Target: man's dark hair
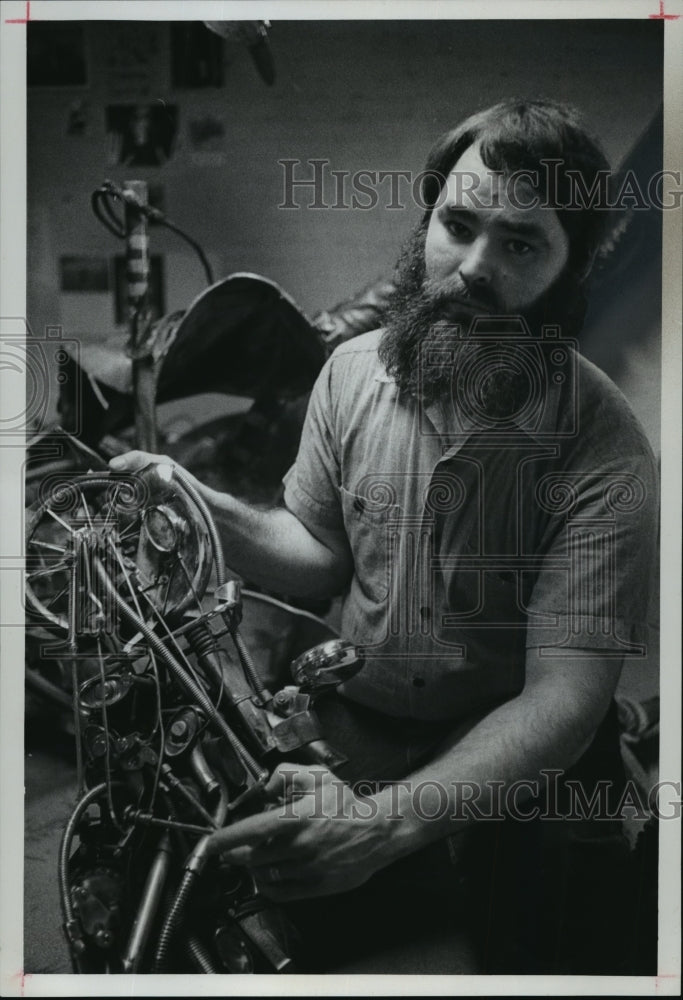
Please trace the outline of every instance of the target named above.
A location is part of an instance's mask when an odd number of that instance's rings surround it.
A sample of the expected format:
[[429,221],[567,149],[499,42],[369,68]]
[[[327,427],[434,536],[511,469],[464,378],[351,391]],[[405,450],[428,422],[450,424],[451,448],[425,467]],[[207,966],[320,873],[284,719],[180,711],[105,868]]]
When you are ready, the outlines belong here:
[[[428,156],[422,188],[423,203],[426,207],[425,222],[429,217],[449,174],[466,149],[478,143],[483,162],[491,170],[509,175],[521,170],[535,171],[539,177],[539,193],[545,203],[555,208],[559,220],[567,233],[570,243],[569,267],[580,281],[586,277],[610,221],[610,214],[605,205],[572,206],[572,194],[575,190],[566,171],[574,171],[581,175],[585,189],[589,192],[600,173],[609,174],[610,167],[598,141],[586,130],[577,111],[568,106],[545,100],[510,99],[474,114],[437,140]],[[548,161],[559,161],[556,166],[546,165]]]

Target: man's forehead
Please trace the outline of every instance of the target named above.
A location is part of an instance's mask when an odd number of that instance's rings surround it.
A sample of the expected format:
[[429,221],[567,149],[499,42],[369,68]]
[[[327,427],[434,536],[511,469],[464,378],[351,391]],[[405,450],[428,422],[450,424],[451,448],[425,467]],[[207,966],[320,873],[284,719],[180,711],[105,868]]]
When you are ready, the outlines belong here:
[[543,182],[536,171],[520,170],[509,173],[489,168],[482,159],[477,145],[467,149],[454,165],[446,180],[435,206],[439,218],[450,212],[462,212],[488,218],[492,223],[531,231],[531,227],[548,235],[560,235],[562,229],[557,212],[542,194]]
[[[441,201],[454,207],[461,207],[473,209],[488,207],[499,209],[510,204],[510,186],[511,176],[501,171],[495,170],[487,166],[482,159],[477,145],[473,145],[464,152],[453,167],[447,178]],[[531,177],[523,172],[513,175],[515,191],[512,203],[516,204],[521,201],[530,202],[529,197],[535,190]],[[517,190],[522,197],[517,199]]]

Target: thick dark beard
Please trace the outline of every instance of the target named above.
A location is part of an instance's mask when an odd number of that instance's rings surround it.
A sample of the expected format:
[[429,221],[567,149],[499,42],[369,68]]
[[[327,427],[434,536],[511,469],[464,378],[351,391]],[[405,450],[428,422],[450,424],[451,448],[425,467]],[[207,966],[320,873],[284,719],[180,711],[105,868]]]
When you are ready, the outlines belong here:
[[[414,231],[402,251],[397,264],[394,291],[385,311],[385,329],[379,345],[379,356],[388,373],[396,382],[400,391],[427,406],[440,398],[447,402],[457,399],[464,389],[457,381],[458,372],[477,371],[474,408],[497,422],[513,417],[524,405],[529,393],[529,383],[522,372],[516,373],[508,360],[500,360],[495,349],[479,339],[474,343],[467,338],[474,317],[468,309],[458,313],[451,296],[430,288],[425,275],[424,250],[428,220],[424,220]],[[559,326],[563,337],[576,337],[582,327],[586,303],[580,283],[566,268],[545,294],[524,311],[524,318],[533,336],[540,336],[542,326],[551,324]],[[489,295],[482,303],[480,317],[500,316],[503,310]],[[457,288],[456,293],[461,297],[467,297],[467,288]],[[426,351],[429,351],[429,363],[425,365]]]

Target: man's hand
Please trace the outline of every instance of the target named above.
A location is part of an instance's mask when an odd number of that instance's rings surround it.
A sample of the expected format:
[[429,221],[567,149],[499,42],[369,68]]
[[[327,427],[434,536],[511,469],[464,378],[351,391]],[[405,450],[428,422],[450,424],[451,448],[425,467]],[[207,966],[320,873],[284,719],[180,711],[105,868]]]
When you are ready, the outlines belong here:
[[324,767],[282,763],[275,770],[265,791],[274,804],[269,810],[237,822],[221,834],[226,847],[220,853],[224,860],[250,868],[261,891],[278,902],[345,892],[360,885],[391,860],[388,849],[392,825],[373,797],[359,797],[349,786]]
[[[346,536],[342,530],[315,529],[315,535],[292,513],[284,507],[262,509],[243,502],[228,493],[221,493],[200,482],[183,468],[182,476],[190,481],[208,504],[222,538],[228,563],[233,571],[249,581],[276,592],[307,597],[336,596],[348,586],[353,570],[353,561]],[[135,450],[111,459],[110,466],[114,471],[136,472],[152,464],[173,469],[182,468],[176,462],[165,456]]]
[[137,472],[152,464],[173,467],[177,464],[170,457],[137,450],[133,450],[124,454],[116,456],[109,461],[109,466],[115,471]]

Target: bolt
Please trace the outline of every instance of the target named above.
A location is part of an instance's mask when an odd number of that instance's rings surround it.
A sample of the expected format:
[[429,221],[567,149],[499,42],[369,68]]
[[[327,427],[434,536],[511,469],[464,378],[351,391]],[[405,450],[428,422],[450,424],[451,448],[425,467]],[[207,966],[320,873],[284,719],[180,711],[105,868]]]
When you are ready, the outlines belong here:
[[179,719],[172,723],[171,730],[171,735],[175,737],[180,738],[186,735],[188,729],[187,722],[183,719]]
[[97,944],[101,947],[106,947],[110,945],[112,941],[112,935],[110,931],[101,928],[96,932],[95,936],[95,940]]

